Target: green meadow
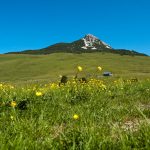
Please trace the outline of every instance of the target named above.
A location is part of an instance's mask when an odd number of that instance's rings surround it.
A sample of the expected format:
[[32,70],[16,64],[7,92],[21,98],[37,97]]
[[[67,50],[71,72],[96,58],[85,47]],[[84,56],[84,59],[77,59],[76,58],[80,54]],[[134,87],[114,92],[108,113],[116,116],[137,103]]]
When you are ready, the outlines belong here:
[[131,77],[146,78],[150,76],[150,57],[137,56],[131,57],[133,56],[121,56],[116,54],[88,53],[83,54],[61,53],[53,53],[55,54],[45,55],[0,55],[0,82],[11,82],[15,83],[20,82],[46,81],[54,81],[58,80],[60,75],[64,75],[73,76],[76,72],[75,70],[78,65],[82,66],[83,68],[82,76],[89,76],[93,74],[95,74],[97,66],[101,66],[103,69],[103,71],[111,71],[114,75],[114,77]]
[[[150,57],[134,56],[122,56],[113,54],[91,53],[80,54],[60,53],[48,55],[0,55],[0,150],[110,150],[114,149],[119,150],[136,149],[149,150],[150,146]],[[102,74],[105,70],[113,73],[112,77],[103,77]],[[66,75],[69,81],[63,80],[60,82],[61,78],[60,75]],[[102,71],[97,69],[98,65],[102,67]],[[76,66],[80,66],[83,68],[79,71]],[[85,80],[81,79],[83,76]]]

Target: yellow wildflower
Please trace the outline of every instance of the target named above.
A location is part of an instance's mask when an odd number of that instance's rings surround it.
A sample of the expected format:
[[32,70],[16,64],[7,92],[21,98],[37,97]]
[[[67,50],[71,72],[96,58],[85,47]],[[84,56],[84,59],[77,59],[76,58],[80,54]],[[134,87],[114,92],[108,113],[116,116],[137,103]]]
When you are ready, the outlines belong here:
[[78,120],[79,118],[80,117],[76,114],[74,114],[73,119]]
[[9,117],[11,118],[9,119],[14,120],[14,117],[12,116]]
[[16,107],[17,103],[14,101],[13,100],[10,104],[11,107]]
[[42,96],[43,95],[42,92],[36,92],[36,96]]
[[10,85],[10,88],[13,89],[15,89],[13,88],[15,87]]
[[98,66],[97,68],[100,72],[102,69],[102,67]]
[[81,66],[78,66],[77,68],[80,73],[82,70],[83,70]]
[[62,78],[62,75],[59,75],[59,78]]

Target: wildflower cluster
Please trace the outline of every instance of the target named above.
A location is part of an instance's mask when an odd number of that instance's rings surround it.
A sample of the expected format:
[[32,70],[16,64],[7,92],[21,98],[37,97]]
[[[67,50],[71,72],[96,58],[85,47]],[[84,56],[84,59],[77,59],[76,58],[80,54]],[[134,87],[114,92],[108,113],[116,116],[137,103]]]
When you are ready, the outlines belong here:
[[[1,132],[5,139],[1,136],[2,142],[11,135],[11,139],[15,139],[15,143],[11,140],[7,139],[5,143],[11,143],[10,147],[19,143],[17,146],[27,145],[28,143],[34,144],[35,149],[42,149],[44,144],[46,143],[50,149],[56,148],[57,149],[73,149],[72,144],[75,149],[93,149],[93,147],[97,149],[108,149],[107,145],[109,145],[110,149],[116,149],[111,146],[122,142],[123,135],[125,137],[123,140],[123,145],[125,141],[124,140],[133,139],[135,137],[128,138],[129,133],[133,136],[135,131],[137,138],[136,145],[140,146],[142,142],[138,138],[142,139],[146,137],[145,141],[150,141],[149,127],[150,109],[150,80],[142,81],[138,81],[136,78],[132,79],[117,79],[113,77],[109,78],[93,76],[91,77],[82,76],[83,67],[79,66],[76,69],[77,75],[69,78],[65,75],[60,76],[60,81],[43,84],[36,84],[21,86],[15,86],[4,83],[0,83],[0,122]],[[147,134],[144,137],[140,132],[140,128],[142,123],[149,126],[143,126],[144,130],[142,132]],[[94,70],[101,74],[102,67],[99,66]],[[29,149],[33,146],[29,144],[28,147],[24,147],[23,149]],[[102,146],[98,143],[100,138],[102,142]],[[24,144],[25,141],[21,139],[28,139],[26,144]],[[91,143],[96,143],[89,148]],[[17,137],[19,137],[18,142],[16,142]],[[21,130],[21,136],[19,135]],[[139,135],[137,135],[139,131]]]

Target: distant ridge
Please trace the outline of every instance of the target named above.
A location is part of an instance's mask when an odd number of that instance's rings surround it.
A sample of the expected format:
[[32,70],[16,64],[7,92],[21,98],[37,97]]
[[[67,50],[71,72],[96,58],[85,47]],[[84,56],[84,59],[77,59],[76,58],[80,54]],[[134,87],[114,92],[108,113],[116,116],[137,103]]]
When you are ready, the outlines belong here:
[[49,46],[48,47],[36,50],[28,50],[17,52],[10,52],[6,54],[33,54],[37,55],[42,54],[48,54],[61,52],[78,53],[89,53],[96,52],[109,53],[113,53],[123,55],[128,55],[135,56],[133,55],[143,56],[147,56],[146,54],[140,53],[132,50],[120,49],[116,49],[112,48],[112,47],[95,36],[91,34],[87,34],[82,38],[73,42],[69,43],[59,43]]

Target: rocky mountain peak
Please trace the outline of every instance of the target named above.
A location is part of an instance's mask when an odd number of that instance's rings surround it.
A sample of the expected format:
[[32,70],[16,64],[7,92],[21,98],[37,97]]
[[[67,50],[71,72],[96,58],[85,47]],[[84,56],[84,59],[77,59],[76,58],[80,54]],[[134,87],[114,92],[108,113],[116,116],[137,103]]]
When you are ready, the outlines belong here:
[[86,34],[84,38],[88,41],[95,42],[93,41],[97,40],[99,39],[95,36],[91,34],[87,34],[87,36]]
[[96,50],[94,49],[98,49],[98,47],[101,47],[111,49],[111,47],[107,44],[99,39],[95,36],[91,34],[89,34],[85,35],[86,36],[82,39],[84,42],[84,46],[81,47],[84,49],[88,49],[88,48],[92,49]]

